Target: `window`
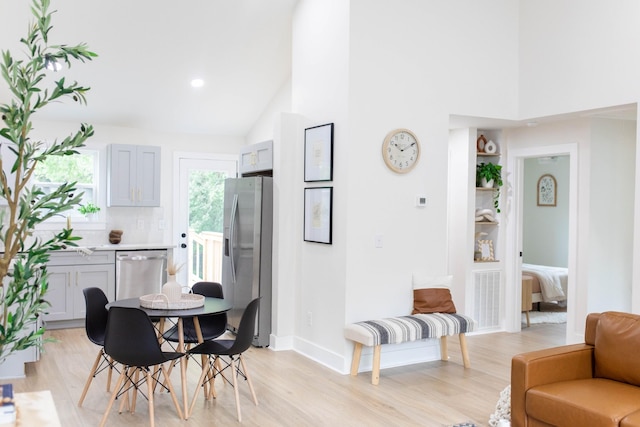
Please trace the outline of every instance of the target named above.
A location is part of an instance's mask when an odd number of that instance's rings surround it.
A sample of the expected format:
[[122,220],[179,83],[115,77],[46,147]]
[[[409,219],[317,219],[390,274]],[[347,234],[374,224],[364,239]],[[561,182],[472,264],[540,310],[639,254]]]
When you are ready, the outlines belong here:
[[[100,206],[98,198],[99,154],[98,150],[78,149],[79,154],[67,156],[49,156],[46,161],[39,164],[34,174],[34,183],[43,189],[44,193],[49,193],[63,183],[77,181],[76,187],[78,192],[83,194],[80,204],[85,205],[91,203]],[[85,218],[77,209],[65,213],[74,218]]]

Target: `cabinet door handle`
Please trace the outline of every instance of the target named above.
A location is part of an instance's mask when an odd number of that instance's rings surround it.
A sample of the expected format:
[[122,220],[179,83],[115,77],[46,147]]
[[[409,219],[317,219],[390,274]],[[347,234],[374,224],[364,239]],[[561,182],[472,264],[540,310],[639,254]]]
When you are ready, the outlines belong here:
[[135,195],[134,190],[135,192],[134,188],[131,188],[130,191],[130,200],[133,202],[135,202]]
[[67,276],[68,287],[72,286],[71,285],[71,272],[68,272],[67,274],[68,278]]
[[78,286],[80,279],[80,272],[78,271],[76,271],[76,286]]
[[142,199],[141,188],[138,188],[138,202],[142,202]]

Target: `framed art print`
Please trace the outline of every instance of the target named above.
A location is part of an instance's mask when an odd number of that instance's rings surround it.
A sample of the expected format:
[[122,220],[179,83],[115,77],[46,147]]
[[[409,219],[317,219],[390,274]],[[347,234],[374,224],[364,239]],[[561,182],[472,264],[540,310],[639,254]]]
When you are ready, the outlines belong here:
[[304,241],[328,244],[332,244],[332,199],[333,187],[316,187],[314,188],[305,188],[304,197]]
[[305,158],[304,178],[304,182],[328,181],[332,181],[333,165],[333,123],[322,125],[305,129],[305,137],[304,154]]
[[557,184],[556,180],[554,176],[550,174],[544,174],[539,178],[537,186],[537,206],[556,206],[557,188]]

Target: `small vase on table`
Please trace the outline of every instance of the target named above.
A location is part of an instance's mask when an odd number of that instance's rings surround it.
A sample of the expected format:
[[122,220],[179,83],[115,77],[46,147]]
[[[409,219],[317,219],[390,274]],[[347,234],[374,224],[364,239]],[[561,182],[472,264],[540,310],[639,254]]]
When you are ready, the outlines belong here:
[[182,286],[175,280],[175,275],[171,274],[168,276],[168,280],[162,287],[162,294],[166,295],[169,303],[173,303],[181,301],[182,290]]

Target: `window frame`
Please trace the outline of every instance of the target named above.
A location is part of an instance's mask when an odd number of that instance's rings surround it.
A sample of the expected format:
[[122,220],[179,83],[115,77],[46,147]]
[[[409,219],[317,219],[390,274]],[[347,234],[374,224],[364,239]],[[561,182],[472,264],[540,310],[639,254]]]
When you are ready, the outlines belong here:
[[[106,230],[106,147],[100,144],[87,146],[77,149],[79,153],[94,153],[94,179],[93,190],[94,192],[93,203],[100,207],[100,211],[95,214],[87,216],[80,214],[76,209],[64,212],[45,221],[37,226],[36,229],[41,230],[57,230],[62,226],[66,226],[68,217],[72,229],[77,230]],[[79,189],[86,185],[76,187]]]

